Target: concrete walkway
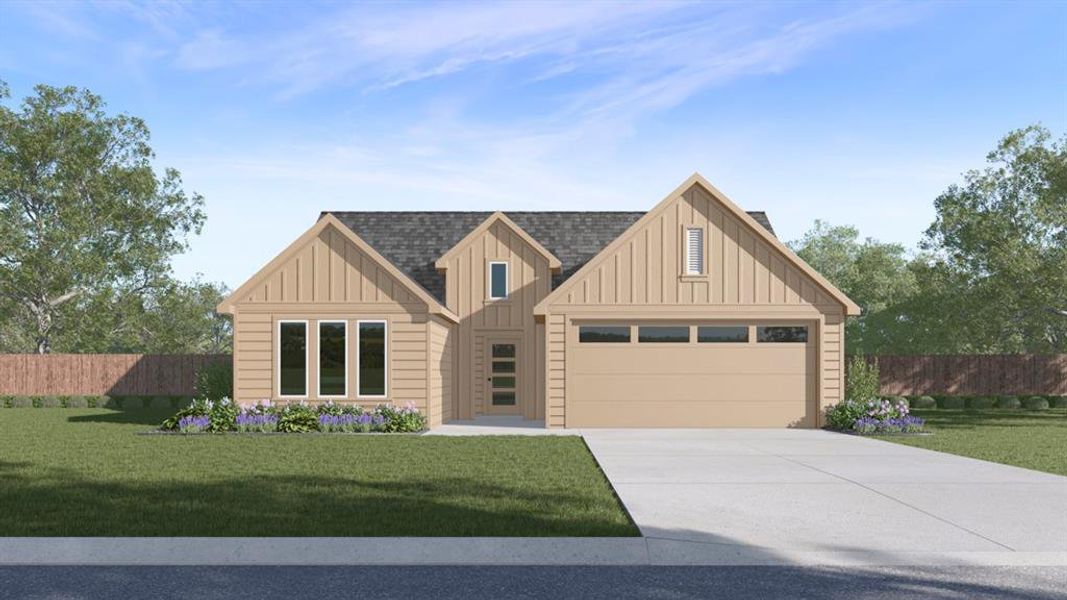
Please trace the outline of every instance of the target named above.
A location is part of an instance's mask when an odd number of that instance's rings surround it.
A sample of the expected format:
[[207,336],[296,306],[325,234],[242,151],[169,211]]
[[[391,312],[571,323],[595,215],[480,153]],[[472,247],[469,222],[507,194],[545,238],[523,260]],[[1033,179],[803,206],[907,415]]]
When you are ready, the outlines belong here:
[[755,561],[760,558],[806,561],[819,556],[835,561],[850,555],[868,564],[894,564],[924,555],[935,564],[966,559],[1008,561],[1025,556],[1067,557],[1067,478],[1039,472],[869,439],[815,430],[586,430],[584,439],[657,556],[673,564],[715,562],[731,551]]

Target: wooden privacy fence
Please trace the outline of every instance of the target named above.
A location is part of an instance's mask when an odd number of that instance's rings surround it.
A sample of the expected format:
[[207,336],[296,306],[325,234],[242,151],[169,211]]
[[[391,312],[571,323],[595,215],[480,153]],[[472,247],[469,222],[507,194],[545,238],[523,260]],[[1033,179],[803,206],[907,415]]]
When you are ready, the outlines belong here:
[[187,396],[193,394],[196,373],[203,365],[232,361],[231,355],[153,355],[131,354],[8,354],[0,356],[0,395],[27,396],[69,395],[150,396]]
[[987,395],[1067,395],[1067,354],[1052,355],[937,355],[915,356],[868,356],[866,360],[878,359],[881,393],[887,395],[960,395],[964,396]]

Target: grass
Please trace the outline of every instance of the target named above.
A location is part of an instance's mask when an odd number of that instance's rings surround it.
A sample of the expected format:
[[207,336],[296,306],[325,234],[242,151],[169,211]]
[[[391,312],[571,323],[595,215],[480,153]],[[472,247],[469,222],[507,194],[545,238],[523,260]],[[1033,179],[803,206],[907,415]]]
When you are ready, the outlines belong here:
[[1067,476],[1067,409],[1051,409],[1043,411],[1009,410],[917,410],[912,413],[927,420],[927,428],[935,435],[919,437],[900,437],[884,436],[880,438],[888,441]]
[[142,410],[119,412],[103,409],[0,409],[0,536],[630,536],[639,534],[581,439],[572,436],[455,438],[422,436],[138,436],[165,418],[169,411]]

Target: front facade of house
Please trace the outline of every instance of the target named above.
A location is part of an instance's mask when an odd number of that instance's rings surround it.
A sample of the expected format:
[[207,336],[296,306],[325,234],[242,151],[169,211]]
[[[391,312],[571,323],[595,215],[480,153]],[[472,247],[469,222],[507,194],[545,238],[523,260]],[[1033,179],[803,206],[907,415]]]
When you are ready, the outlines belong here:
[[217,307],[234,318],[234,396],[238,402],[291,401],[413,404],[427,415],[431,426],[488,415],[516,415],[557,427],[817,427],[823,406],[839,401],[843,392],[844,318],[859,308],[778,241],[763,213],[745,213],[700,176],[695,174],[648,212],[330,212]]

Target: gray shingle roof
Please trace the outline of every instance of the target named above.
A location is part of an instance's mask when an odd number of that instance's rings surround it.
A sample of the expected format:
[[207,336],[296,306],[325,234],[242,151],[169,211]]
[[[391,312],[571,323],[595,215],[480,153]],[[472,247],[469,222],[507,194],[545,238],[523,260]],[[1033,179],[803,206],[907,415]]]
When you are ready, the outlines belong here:
[[[492,212],[369,212],[326,211],[322,214],[332,214],[392,263],[440,301],[445,303],[445,281],[434,265],[435,261],[490,216]],[[506,215],[559,259],[562,265],[560,272],[553,277],[553,290],[642,216],[646,212],[519,212],[505,211]],[[773,234],[773,230],[764,212],[748,212],[751,216]]]

